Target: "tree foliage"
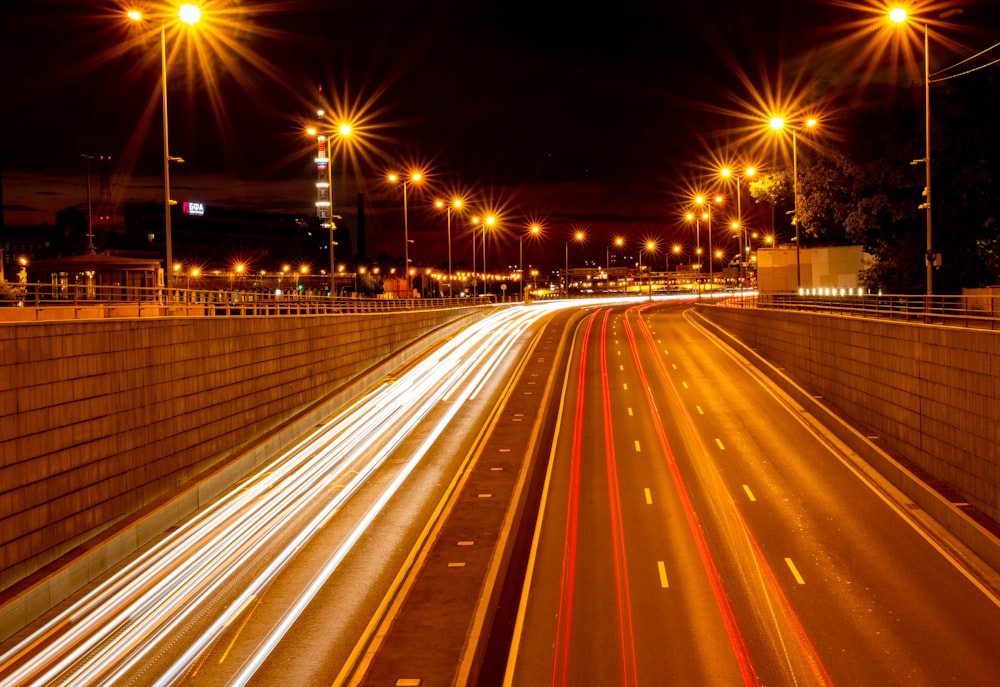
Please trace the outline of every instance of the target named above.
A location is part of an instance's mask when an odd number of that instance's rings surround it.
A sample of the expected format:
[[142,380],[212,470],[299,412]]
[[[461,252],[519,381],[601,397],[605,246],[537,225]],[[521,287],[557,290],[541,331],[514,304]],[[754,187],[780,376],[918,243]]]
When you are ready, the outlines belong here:
[[[868,106],[855,108],[839,121],[836,133],[824,131],[835,143],[799,148],[797,211],[802,244],[861,244],[875,260],[862,279],[871,288],[896,293],[921,293],[926,287],[926,213],[918,207],[924,200],[925,166],[910,162],[924,158],[924,124],[923,87],[918,84]],[[997,69],[980,71],[932,88],[932,230],[934,250],[943,255],[942,266],[934,271],[935,293],[957,293],[963,288],[1000,283],[1000,137],[994,119],[1000,105]],[[776,206],[794,207],[790,170],[779,170],[749,184],[754,199]]]

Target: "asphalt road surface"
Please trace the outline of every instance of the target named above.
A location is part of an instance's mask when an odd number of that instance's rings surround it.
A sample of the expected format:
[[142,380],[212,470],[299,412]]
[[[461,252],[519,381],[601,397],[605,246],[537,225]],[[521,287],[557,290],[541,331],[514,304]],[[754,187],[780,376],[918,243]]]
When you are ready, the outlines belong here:
[[505,680],[509,685],[929,685],[1000,685],[1000,603],[974,562],[964,560],[943,534],[913,515],[913,504],[854,461],[798,407],[700,327],[688,304],[677,302],[599,308],[578,326],[563,394],[562,409]]

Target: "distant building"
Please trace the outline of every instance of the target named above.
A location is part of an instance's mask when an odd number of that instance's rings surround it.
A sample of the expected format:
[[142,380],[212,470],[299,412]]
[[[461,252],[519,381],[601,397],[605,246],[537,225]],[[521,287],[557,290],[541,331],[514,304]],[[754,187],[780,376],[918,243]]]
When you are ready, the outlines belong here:
[[[235,210],[189,202],[173,206],[171,220],[174,261],[182,266],[182,270],[193,267],[228,270],[236,263],[245,264],[250,270],[276,272],[286,265],[310,265],[310,271],[318,272],[329,267],[329,229],[321,229],[319,218],[304,218],[296,215]],[[144,254],[164,255],[164,245],[162,203],[125,203],[125,231],[121,248],[135,255]],[[334,235],[337,254],[346,260],[352,257],[349,230],[340,219]]]

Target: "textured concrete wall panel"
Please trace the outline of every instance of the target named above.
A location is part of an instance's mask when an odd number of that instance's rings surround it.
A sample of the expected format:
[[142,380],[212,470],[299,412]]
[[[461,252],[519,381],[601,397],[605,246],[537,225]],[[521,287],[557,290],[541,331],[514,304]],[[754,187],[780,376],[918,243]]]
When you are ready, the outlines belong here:
[[0,326],[0,590],[7,587],[102,530],[160,498],[280,425],[283,421],[433,329],[470,312],[464,309],[336,316],[129,319],[5,324]]

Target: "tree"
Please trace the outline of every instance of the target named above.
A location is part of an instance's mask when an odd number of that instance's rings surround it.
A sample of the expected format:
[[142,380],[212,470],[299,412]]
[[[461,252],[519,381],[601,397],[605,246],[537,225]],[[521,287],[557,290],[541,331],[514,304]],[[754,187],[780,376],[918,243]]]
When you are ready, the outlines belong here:
[[[895,293],[922,293],[926,287],[926,215],[920,207],[925,182],[923,166],[909,163],[923,159],[923,87],[918,85],[892,93],[888,99],[868,102],[843,115],[840,144],[813,151],[798,163],[798,220],[802,242],[860,243],[875,260],[861,277],[866,287]],[[980,286],[1000,280],[1000,182],[996,170],[1000,161],[1000,138],[991,116],[1000,106],[995,74],[977,73],[976,79],[966,77],[936,88],[932,95],[935,115],[932,130],[933,245],[943,256],[943,266],[935,269],[934,286],[935,293],[956,293],[964,286]],[[751,184],[751,192],[756,199],[775,204],[789,197],[791,191],[772,177]]]

